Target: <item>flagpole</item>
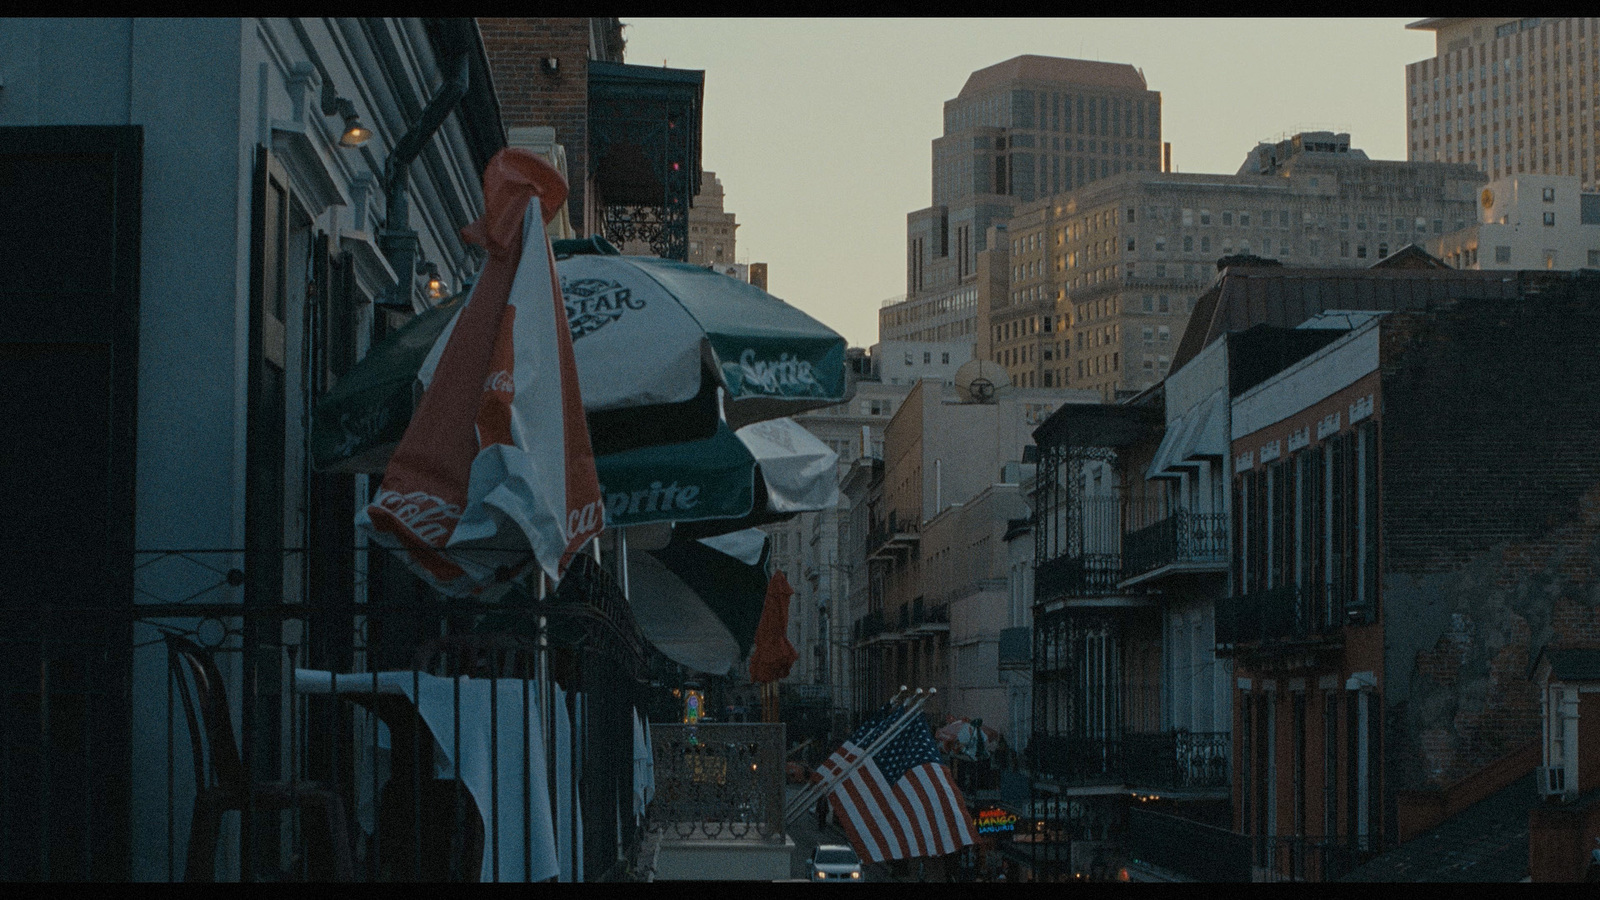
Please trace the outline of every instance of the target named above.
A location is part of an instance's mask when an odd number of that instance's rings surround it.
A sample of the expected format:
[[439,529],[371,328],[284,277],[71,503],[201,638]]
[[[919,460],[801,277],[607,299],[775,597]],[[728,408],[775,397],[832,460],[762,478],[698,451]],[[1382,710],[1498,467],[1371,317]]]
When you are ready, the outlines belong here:
[[795,819],[820,796],[829,793],[896,737],[919,713],[929,698],[938,691],[934,687],[924,692],[920,687],[895,722],[866,748],[860,757],[844,766],[841,771],[809,785],[786,809],[785,822]]

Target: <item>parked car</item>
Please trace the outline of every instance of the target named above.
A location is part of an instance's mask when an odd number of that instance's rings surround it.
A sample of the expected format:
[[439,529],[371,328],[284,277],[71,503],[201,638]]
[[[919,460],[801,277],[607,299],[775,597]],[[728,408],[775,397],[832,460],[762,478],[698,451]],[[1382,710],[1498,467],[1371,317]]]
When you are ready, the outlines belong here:
[[812,881],[862,881],[861,859],[849,845],[825,844],[817,847],[810,859],[808,865]]

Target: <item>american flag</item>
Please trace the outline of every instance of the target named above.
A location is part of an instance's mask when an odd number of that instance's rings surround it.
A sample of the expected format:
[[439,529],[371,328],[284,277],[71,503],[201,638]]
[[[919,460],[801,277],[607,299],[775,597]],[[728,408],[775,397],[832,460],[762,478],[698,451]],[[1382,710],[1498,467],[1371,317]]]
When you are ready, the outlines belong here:
[[[829,797],[833,812],[860,856],[875,862],[950,854],[978,842],[964,799],[942,760],[930,729],[920,717],[912,720],[887,744],[840,783]],[[864,748],[888,730],[904,708],[886,706],[864,724],[818,768],[818,776],[834,776],[864,755]]]

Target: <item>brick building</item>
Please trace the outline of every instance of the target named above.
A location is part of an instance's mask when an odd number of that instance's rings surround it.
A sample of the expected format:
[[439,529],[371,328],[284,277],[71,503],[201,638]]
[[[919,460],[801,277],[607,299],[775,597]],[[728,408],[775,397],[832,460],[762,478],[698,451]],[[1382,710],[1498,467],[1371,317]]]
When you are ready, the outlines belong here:
[[1416,270],[1369,273],[1360,283],[1288,270],[1258,270],[1201,298],[1202,329],[1292,324],[1317,308],[1394,310],[1380,316],[1341,315],[1353,328],[1232,399],[1233,590],[1217,611],[1217,645],[1234,663],[1234,829],[1253,838],[1255,866],[1283,877],[1329,878],[1443,820],[1426,798],[1470,783],[1476,797],[1487,797],[1532,770],[1541,733],[1541,705],[1532,665],[1544,647],[1600,646],[1600,595],[1594,590],[1600,473],[1592,449],[1600,433],[1600,350],[1589,335],[1600,323],[1600,283],[1591,277],[1524,272],[1514,275]]

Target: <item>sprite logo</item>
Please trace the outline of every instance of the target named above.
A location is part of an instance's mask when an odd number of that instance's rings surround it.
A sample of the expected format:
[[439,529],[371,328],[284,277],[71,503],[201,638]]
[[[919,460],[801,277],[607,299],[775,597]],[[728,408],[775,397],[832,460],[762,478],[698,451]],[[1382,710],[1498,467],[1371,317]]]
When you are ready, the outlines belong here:
[[753,389],[763,393],[775,394],[803,387],[815,387],[818,383],[813,373],[811,363],[787,353],[780,353],[777,361],[757,360],[754,348],[746,348],[739,357],[739,364],[744,383]]

